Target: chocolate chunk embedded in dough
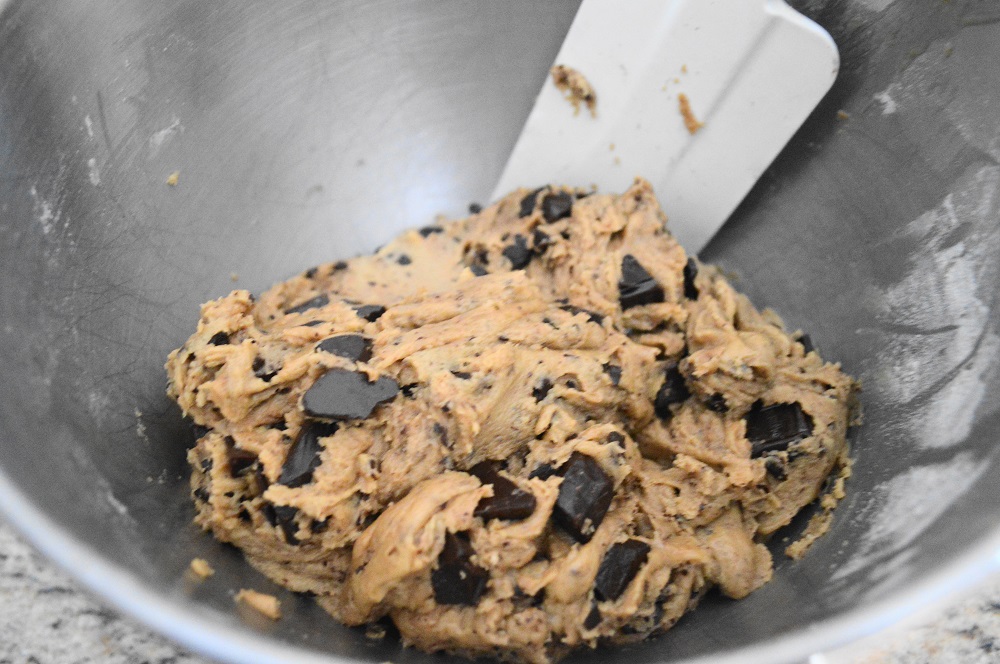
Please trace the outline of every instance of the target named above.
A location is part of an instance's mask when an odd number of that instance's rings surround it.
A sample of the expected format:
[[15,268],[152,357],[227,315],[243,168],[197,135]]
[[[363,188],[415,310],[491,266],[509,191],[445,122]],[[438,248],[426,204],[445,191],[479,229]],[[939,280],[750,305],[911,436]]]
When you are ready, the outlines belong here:
[[270,368],[262,357],[258,356],[253,361],[251,367],[255,377],[259,378],[265,382],[269,382],[277,375],[278,371]]
[[460,605],[475,606],[485,591],[490,574],[484,569],[472,563],[470,559],[474,552],[467,533],[453,533],[447,532],[444,547],[438,559],[438,568],[432,572],[431,580],[435,598],[438,603],[444,605]]
[[684,294],[687,299],[693,300],[697,299],[699,295],[699,291],[695,284],[695,279],[698,272],[698,267],[695,259],[689,258],[683,270],[684,284]]
[[639,540],[631,539],[614,545],[606,552],[599,567],[594,584],[594,595],[600,600],[614,600],[618,599],[646,561],[650,550],[649,545]]
[[230,343],[230,339],[229,335],[225,332],[220,331],[215,334],[209,339],[208,343],[216,346],[227,345]]
[[557,522],[576,540],[582,542],[589,541],[607,513],[613,498],[613,484],[595,459],[575,451],[560,471],[563,476],[553,514]]
[[542,205],[542,210],[543,216],[548,223],[552,223],[568,217],[572,215],[573,197],[568,193],[562,192],[547,195],[543,198]]
[[623,310],[633,307],[647,304],[663,302],[665,297],[663,289],[647,270],[630,254],[626,254],[623,258],[621,266],[621,278],[619,282],[619,297],[620,305]]
[[372,358],[371,349],[372,345],[370,340],[361,335],[353,334],[345,334],[328,338],[319,343],[317,350],[333,354],[357,362],[366,362]]
[[430,235],[444,232],[444,229],[440,226],[428,226],[421,228],[418,232],[421,236],[425,238],[430,236]]
[[308,422],[303,428],[296,441],[292,444],[282,468],[278,483],[291,487],[300,487],[312,481],[313,477],[313,472],[320,464],[320,454],[323,448],[318,439],[335,434],[339,425],[319,422]]
[[803,411],[799,403],[780,403],[764,407],[759,400],[752,407],[746,417],[746,436],[751,444],[751,457],[758,457],[766,452],[785,450],[791,444],[809,437],[813,431],[813,419]]
[[387,309],[381,305],[363,305],[356,308],[355,310],[358,316],[367,320],[370,322],[374,322],[384,314]]
[[367,419],[377,406],[393,399],[399,392],[398,382],[387,376],[383,376],[371,383],[365,374],[342,369],[331,369],[320,377],[305,394],[302,399],[303,408],[309,416],[336,420]]
[[517,270],[525,268],[530,262],[533,255],[527,244],[527,240],[522,234],[515,235],[513,243],[503,249],[502,253],[511,263],[512,269]]
[[622,367],[609,363],[607,363],[602,365],[603,370],[608,376],[614,386],[618,386],[620,382],[622,374]]
[[294,307],[285,310],[286,314],[302,313],[309,310],[323,307],[329,304],[330,301],[328,295],[322,294],[304,302]]
[[685,378],[676,364],[671,364],[666,368],[664,381],[655,398],[654,407],[657,416],[668,421],[673,415],[670,406],[684,401],[689,398],[690,394]]
[[258,459],[256,455],[252,452],[234,447],[230,447],[227,451],[227,457],[230,473],[233,477],[238,477],[246,474]]
[[487,461],[478,464],[469,470],[469,473],[477,477],[484,484],[493,485],[493,496],[482,498],[474,511],[474,515],[486,521],[494,519],[519,520],[527,518],[534,512],[536,505],[536,500],[533,494],[518,487],[515,483],[499,474],[499,462]]
[[519,218],[524,218],[530,216],[534,210],[537,202],[538,194],[542,192],[545,188],[544,186],[533,191],[520,200]]
[[574,315],[582,314],[587,316],[589,322],[595,323],[599,325],[603,324],[604,316],[598,313],[572,305],[564,305],[559,308]]

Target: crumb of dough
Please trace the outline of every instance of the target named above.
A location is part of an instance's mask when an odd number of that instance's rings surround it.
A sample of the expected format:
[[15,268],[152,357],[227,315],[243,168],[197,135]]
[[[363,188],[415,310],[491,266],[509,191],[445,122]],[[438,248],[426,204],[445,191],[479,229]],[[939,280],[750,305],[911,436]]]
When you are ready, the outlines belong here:
[[189,568],[191,572],[197,577],[201,579],[206,579],[214,575],[215,571],[206,560],[200,558],[196,558],[191,561]]
[[596,93],[590,83],[580,72],[565,65],[554,65],[550,71],[554,83],[559,90],[563,92],[566,98],[574,106],[574,114],[578,114],[582,103],[586,106],[592,117],[596,117],[596,106],[597,100]]
[[687,74],[688,73],[688,69],[686,64],[684,64],[683,66],[682,64],[681,71],[682,73]]
[[671,628],[711,586],[737,600],[763,586],[773,575],[772,555],[763,543],[829,487],[824,513],[843,495],[843,459],[856,382],[787,330],[776,313],[755,308],[717,269],[686,253],[664,226],[665,216],[648,182],[638,180],[621,196],[557,186],[517,190],[470,217],[406,231],[373,254],[317,265],[255,296],[242,289],[204,305],[196,332],[167,360],[168,392],[200,429],[188,456],[197,524],[240,549],[257,569],[293,592],[312,592],[319,606],[347,625],[364,626],[390,617],[404,642],[420,649],[545,664],[580,648],[632,643]]
[[834,510],[841,500],[846,496],[845,485],[852,473],[853,460],[846,456],[840,461],[838,473],[830,489],[820,500],[821,511],[813,515],[799,538],[785,549],[785,555],[794,560],[800,560],[817,540],[828,532],[832,522]]
[[678,97],[680,112],[687,130],[692,136],[705,125],[701,122],[695,117],[691,107],[690,102],[686,94],[680,93]]
[[844,121],[849,120],[850,116],[846,111],[842,110],[838,110],[836,116],[837,120]]
[[235,602],[244,604],[262,615],[276,621],[281,619],[280,602],[276,597],[250,589],[241,589],[235,597]]
[[385,627],[379,624],[370,624],[366,626],[365,633],[366,638],[373,640],[381,640],[386,637],[387,631]]
[[231,272],[230,275],[230,280],[235,283],[239,280],[239,274],[235,272]]
[[179,170],[173,172],[167,177],[166,182],[169,186],[176,186],[179,180],[180,172]]

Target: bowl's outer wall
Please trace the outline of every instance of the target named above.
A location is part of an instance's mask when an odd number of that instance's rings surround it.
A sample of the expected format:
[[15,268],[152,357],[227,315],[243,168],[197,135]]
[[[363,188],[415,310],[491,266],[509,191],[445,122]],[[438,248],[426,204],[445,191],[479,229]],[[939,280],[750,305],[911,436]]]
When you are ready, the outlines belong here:
[[[199,612],[207,627],[233,624],[230,590],[247,585],[274,590],[229,550],[192,527],[184,457],[191,435],[164,394],[163,361],[195,328],[199,303],[239,287],[256,292],[311,265],[371,250],[403,228],[427,223],[437,214],[457,215],[489,193],[576,9],[576,1],[250,2],[41,0],[6,4],[0,33],[0,466],[16,488],[67,532],[179,606]],[[856,468],[834,526],[800,564],[779,558],[774,582],[739,604],[715,598],[664,638],[629,650],[630,661],[670,661],[747,646],[803,631],[912,586],[1000,530],[1000,473],[994,451],[1000,403],[996,298],[1000,247],[1000,1],[804,0],[796,6],[830,30],[842,50],[842,71],[834,89],[702,256],[737,274],[739,288],[811,334],[824,355],[864,380],[865,424],[854,433]],[[267,629],[272,638],[371,661],[417,661],[426,657],[336,626],[306,599],[280,592],[289,618]],[[184,586],[182,572],[194,555],[209,558],[219,575],[197,589]],[[173,171],[181,172],[176,188],[165,183]]]

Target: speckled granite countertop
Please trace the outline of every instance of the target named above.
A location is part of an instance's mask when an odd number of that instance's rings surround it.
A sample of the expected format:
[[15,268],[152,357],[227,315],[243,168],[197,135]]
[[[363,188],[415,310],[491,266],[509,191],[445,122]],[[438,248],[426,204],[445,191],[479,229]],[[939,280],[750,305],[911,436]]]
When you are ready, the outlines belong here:
[[[0,664],[208,664],[207,660],[187,653],[132,621],[99,604],[60,571],[39,556],[8,526],[0,521]],[[984,664],[1000,662],[1000,577],[985,584],[974,594],[948,606],[910,620],[907,624],[835,652],[814,656],[808,664]]]

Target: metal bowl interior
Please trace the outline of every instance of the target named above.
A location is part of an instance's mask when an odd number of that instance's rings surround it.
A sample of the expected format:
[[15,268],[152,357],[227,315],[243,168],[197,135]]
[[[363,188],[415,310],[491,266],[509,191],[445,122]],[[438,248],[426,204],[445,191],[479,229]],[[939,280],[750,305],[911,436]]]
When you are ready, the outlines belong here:
[[[256,292],[313,264],[371,250],[405,227],[427,223],[435,214],[459,215],[491,190],[578,3],[513,1],[205,2],[194,0],[40,0],[4,3],[0,17],[0,438],[0,499],[7,515],[42,549],[101,594],[191,648],[233,661],[432,661],[426,656],[337,625],[306,599],[278,590],[250,569],[236,551],[216,543],[192,525],[184,457],[192,437],[164,393],[163,361],[194,329],[200,303],[238,286]],[[737,274],[739,288],[811,334],[822,352],[864,381],[865,424],[854,432],[855,473],[831,531],[798,564],[779,557],[773,582],[740,603],[713,596],[665,637],[617,652],[579,653],[574,661],[672,662],[707,656],[714,661],[783,661],[878,628],[914,607],[994,569],[1000,547],[1000,466],[997,462],[1000,257],[1000,96],[1000,5],[969,0],[913,5],[893,0],[802,0],[794,4],[831,31],[843,53],[837,85],[701,257]],[[248,624],[233,611],[232,591],[247,585],[279,594],[287,617],[274,625]],[[209,584],[188,585],[182,572],[195,555],[209,559],[218,572]],[[173,171],[180,171],[177,187],[164,183]]]

